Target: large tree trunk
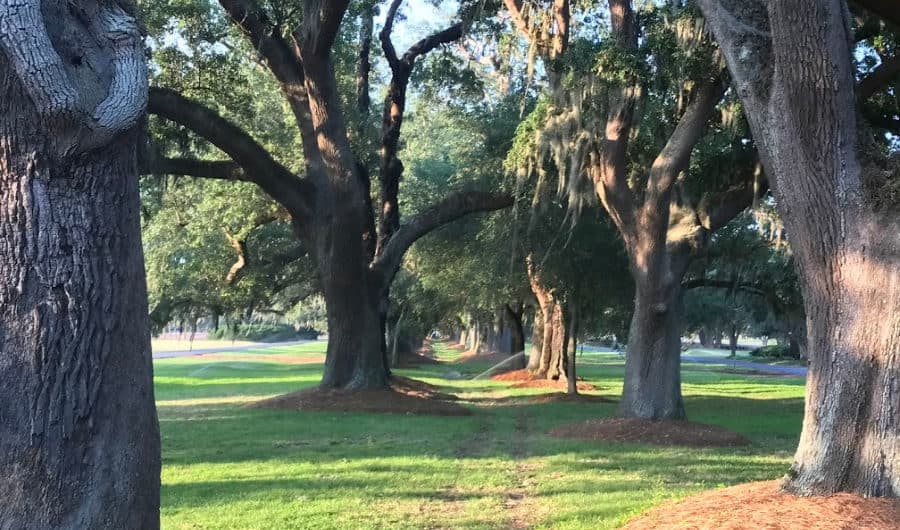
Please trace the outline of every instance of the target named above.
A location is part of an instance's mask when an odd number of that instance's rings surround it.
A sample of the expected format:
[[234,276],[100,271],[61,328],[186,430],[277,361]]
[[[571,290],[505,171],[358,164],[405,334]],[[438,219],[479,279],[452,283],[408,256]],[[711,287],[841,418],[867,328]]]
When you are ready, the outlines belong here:
[[540,329],[542,334],[539,347],[534,348],[528,364],[528,370],[538,377],[557,380],[561,377],[565,379],[564,354],[564,348],[566,331],[563,307],[554,290],[543,285],[541,274],[535,268],[530,255],[526,261],[531,289],[539,305],[541,322]]
[[[151,529],[159,527],[160,443],[153,391],[148,312],[140,229],[136,155],[138,142],[137,121],[145,110],[146,82],[142,50],[134,21],[118,7],[86,1],[75,8],[68,2],[50,0],[0,4],[0,500],[0,529]],[[104,113],[114,104],[129,117],[121,123]],[[103,118],[79,123],[82,115]]]
[[524,311],[520,303],[515,310],[508,304],[505,307],[505,317],[507,326],[511,333],[510,349],[510,353],[515,354],[523,352],[525,348],[525,337],[522,319]]
[[365,290],[348,289],[342,284],[332,285],[326,284],[325,293],[327,308],[329,338],[327,348],[325,370],[320,385],[325,388],[338,388],[351,390],[387,388],[389,374],[385,359],[386,344],[378,294],[366,296]]
[[[846,5],[838,0],[773,1],[737,11],[739,26],[718,1],[704,0],[700,3],[723,49],[768,173],[774,179],[778,206],[799,265],[806,311],[810,363],[803,430],[794,463],[784,487],[801,495],[825,495],[843,490],[870,496],[900,496],[900,262],[900,214],[896,205],[876,209],[865,188],[857,150],[858,139],[853,73]],[[769,32],[748,35],[744,28],[769,27]],[[757,52],[748,56],[745,50],[752,46]]]
[[526,367],[530,372],[534,372],[539,368],[541,357],[541,353],[543,349],[544,327],[544,320],[543,313],[539,305],[535,309],[534,314],[532,334],[532,347],[528,357],[528,362]]
[[667,287],[649,282],[637,285],[634,309],[626,352],[626,364],[623,392],[618,411],[621,416],[651,419],[682,419],[686,417],[681,391],[680,378],[680,343],[682,328],[680,317],[681,292],[679,275],[678,282]]

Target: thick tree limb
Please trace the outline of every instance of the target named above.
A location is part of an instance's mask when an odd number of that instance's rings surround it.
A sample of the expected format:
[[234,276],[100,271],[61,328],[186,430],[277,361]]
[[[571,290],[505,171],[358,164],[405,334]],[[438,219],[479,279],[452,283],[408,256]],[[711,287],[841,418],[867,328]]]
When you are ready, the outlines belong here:
[[452,195],[428,209],[413,217],[396,232],[387,244],[382,254],[372,263],[371,268],[381,274],[385,282],[389,283],[400,266],[405,253],[415,241],[437,228],[472,213],[498,210],[512,206],[515,200],[510,194],[473,191],[462,191]]
[[329,57],[341,23],[349,4],[349,0],[306,0],[303,4],[303,10],[304,16],[303,25],[302,56],[307,57],[315,56],[321,58]]
[[160,88],[152,88],[150,94],[149,112],[184,126],[212,143],[231,157],[233,161],[243,168],[249,179],[256,183],[275,200],[281,204],[293,215],[303,218],[308,218],[312,207],[313,186],[308,182],[298,177],[276,160],[246,132],[207,107],[198,102],[191,100],[172,90]]
[[662,211],[662,204],[668,202],[669,192],[679,173],[686,169],[690,160],[690,155],[699,140],[705,132],[710,118],[717,105],[725,93],[727,86],[724,80],[724,72],[715,79],[702,84],[679,121],[664,147],[654,161],[650,171],[645,202],[645,207]]
[[254,0],[220,0],[220,4],[228,14],[234,25],[241,29],[253,46],[262,56],[266,65],[276,78],[285,97],[288,101],[301,132],[302,144],[310,177],[317,180],[321,171],[321,158],[318,152],[305,83],[305,75],[299,54],[295,48],[284,36],[284,29],[276,26]]
[[881,64],[859,82],[857,86],[857,99],[859,103],[864,102],[900,75],[900,54],[895,56],[882,58]]
[[148,160],[141,160],[141,174],[172,175],[177,175],[220,180],[253,182],[239,165],[232,161],[214,161],[183,157],[169,157],[155,156]]
[[262,56],[267,66],[280,82],[302,85],[303,81],[302,65],[292,46],[283,36],[282,29],[276,26],[254,0],[220,0],[219,2],[228,14],[234,24],[245,34],[252,45]]
[[[628,138],[633,124],[635,107],[641,92],[638,80],[626,80],[619,88],[611,91],[609,106],[604,138],[600,141],[595,164],[592,170],[592,177],[597,195],[626,240],[633,239],[631,233],[634,222],[635,199],[628,185],[628,165],[627,158]],[[627,51],[637,50],[637,33],[633,8],[630,0],[609,0],[612,36],[618,46]]]

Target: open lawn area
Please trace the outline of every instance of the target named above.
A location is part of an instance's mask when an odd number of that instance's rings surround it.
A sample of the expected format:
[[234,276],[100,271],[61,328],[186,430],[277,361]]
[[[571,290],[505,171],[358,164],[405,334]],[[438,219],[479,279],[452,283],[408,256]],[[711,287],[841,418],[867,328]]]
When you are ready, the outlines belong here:
[[[524,396],[549,390],[509,388],[509,382],[444,380],[440,374],[453,370],[474,376],[489,366],[476,362],[427,365],[398,373],[441,386],[443,391],[458,395],[474,414],[466,417],[435,417],[406,415],[258,410],[243,408],[246,403],[317,384],[320,376],[325,342],[251,352],[155,361],[156,390],[163,440],[162,524],[165,529],[422,528],[616,528],[634,515],[664,501],[706,489],[779,477],[787,470],[801,428],[803,379],[749,376],[717,372],[715,366],[685,366],[683,373],[686,407],[691,420],[723,426],[747,436],[753,443],[745,448],[699,449],[562,440],[548,436],[548,430],[560,425],[614,414],[614,403],[533,402]],[[579,356],[579,375],[600,389],[595,393],[617,400],[621,390],[624,362],[617,354],[598,354]],[[436,357],[454,359],[459,352],[437,343]],[[307,360],[303,362],[280,362],[280,358]]]

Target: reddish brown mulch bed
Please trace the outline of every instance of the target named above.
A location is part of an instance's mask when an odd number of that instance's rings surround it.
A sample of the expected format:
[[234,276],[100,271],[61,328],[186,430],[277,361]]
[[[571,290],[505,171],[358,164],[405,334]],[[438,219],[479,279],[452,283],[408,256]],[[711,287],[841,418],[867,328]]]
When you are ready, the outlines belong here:
[[[490,378],[494,381],[516,382],[516,384],[511,385],[510,388],[540,388],[563,389],[567,389],[567,381],[563,380],[550,380],[537,377],[526,369],[522,369],[503,373]],[[579,391],[588,391],[597,390],[597,387],[592,384],[580,381],[575,384]]]
[[246,408],[288,410],[358,412],[377,412],[425,415],[463,416],[471,415],[471,411],[455,402],[456,396],[440,392],[435,386],[419,381],[397,376],[393,376],[390,390],[366,390],[354,391],[314,388],[306,389],[249,404]]
[[722,427],[694,422],[665,420],[648,420],[633,418],[604,418],[556,427],[549,433],[553,436],[564,438],[627,443],[642,443],[661,446],[716,447],[730,447],[748,445],[750,441],[743,436]]
[[666,504],[632,520],[624,528],[632,530],[668,529],[731,530],[763,528],[773,530],[813,529],[826,530],[851,529],[900,529],[900,500],[867,498],[845,493],[824,497],[797,497],[780,492],[778,480],[745,484],[727,488],[704,492],[675,503]]

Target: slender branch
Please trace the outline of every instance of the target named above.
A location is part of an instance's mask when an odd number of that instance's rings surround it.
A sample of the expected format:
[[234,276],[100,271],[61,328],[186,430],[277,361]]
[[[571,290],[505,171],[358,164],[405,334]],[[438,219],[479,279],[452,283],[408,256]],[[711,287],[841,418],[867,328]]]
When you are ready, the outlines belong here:
[[243,275],[244,270],[249,264],[247,244],[245,240],[239,239],[231,234],[224,226],[222,229],[227,240],[237,254],[236,262],[230,267],[225,280],[227,285],[233,285],[238,282]]
[[896,80],[900,74],[900,55],[882,58],[882,63],[860,81],[857,86],[857,99],[859,103],[863,103],[873,95],[881,90],[892,81]]
[[363,13],[361,14],[360,35],[359,34],[360,47],[358,55],[356,83],[357,95],[357,109],[360,116],[366,118],[369,114],[371,102],[369,92],[370,88],[371,54],[372,35],[373,31],[374,7],[370,2],[363,7]]
[[456,193],[413,217],[396,232],[387,244],[382,254],[372,263],[371,268],[381,274],[383,279],[389,283],[400,266],[405,253],[414,242],[435,229],[472,213],[498,210],[512,206],[514,202],[513,196],[503,193],[493,193],[474,191],[464,191]]
[[459,40],[463,34],[463,23],[457,23],[443,30],[433,34],[419,41],[408,49],[404,55],[402,61],[412,67],[417,58],[430,52],[441,45],[450,43]]
[[388,10],[384,25],[379,35],[383,51],[392,71],[396,72],[400,68],[399,59],[391,38],[391,34],[393,30],[393,26],[398,10],[401,5],[403,0],[393,0]]
[[393,23],[402,0],[393,0],[390,6],[384,27],[380,34],[382,47],[392,70],[392,76],[385,99],[383,112],[381,137],[380,188],[378,211],[377,243],[375,249],[375,255],[379,255],[383,252],[388,241],[400,225],[400,218],[398,194],[400,181],[403,173],[403,165],[397,156],[400,135],[405,109],[408,85],[415,62],[419,57],[428,53],[440,45],[455,41],[461,38],[463,28],[461,24],[455,24],[446,29],[428,36],[415,44],[403,55],[402,59],[398,59],[391,38]]
[[229,155],[233,161],[240,165],[252,181],[259,185],[270,196],[285,207],[292,214],[302,218],[308,218],[312,206],[313,186],[307,181],[299,178],[284,166],[273,158],[271,154],[242,129],[222,117],[213,110],[174,91],[162,88],[151,88],[149,112],[184,126],[204,138]]

